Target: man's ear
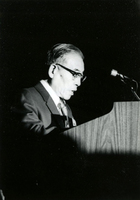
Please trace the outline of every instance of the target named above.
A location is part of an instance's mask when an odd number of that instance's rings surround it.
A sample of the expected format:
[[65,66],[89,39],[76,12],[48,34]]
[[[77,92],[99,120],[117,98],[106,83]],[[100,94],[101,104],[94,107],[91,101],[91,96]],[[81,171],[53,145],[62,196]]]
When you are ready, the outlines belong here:
[[51,65],[50,66],[48,72],[49,77],[52,78],[53,78],[53,77],[57,70],[57,66],[53,64]]

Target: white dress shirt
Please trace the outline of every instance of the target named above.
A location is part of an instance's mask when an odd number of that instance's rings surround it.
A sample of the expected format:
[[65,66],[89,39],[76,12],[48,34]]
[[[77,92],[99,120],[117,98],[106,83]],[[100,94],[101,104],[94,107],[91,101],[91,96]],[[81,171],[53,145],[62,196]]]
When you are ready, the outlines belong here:
[[61,116],[62,115],[63,115],[59,107],[58,106],[59,102],[60,104],[60,99],[55,92],[48,83],[47,80],[42,80],[40,81],[41,83],[50,95],[54,102]]

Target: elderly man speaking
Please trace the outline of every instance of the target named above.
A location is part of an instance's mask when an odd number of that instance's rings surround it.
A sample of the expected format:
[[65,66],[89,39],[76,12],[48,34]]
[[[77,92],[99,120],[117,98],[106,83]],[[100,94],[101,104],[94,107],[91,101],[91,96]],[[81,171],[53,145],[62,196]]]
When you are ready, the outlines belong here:
[[61,131],[71,127],[76,126],[76,122],[72,114],[71,108],[67,105],[65,100],[69,100],[74,93],[76,92],[82,81],[84,81],[85,77],[83,73],[84,71],[84,63],[83,61],[84,57],[80,49],[71,44],[57,44],[52,47],[52,49],[48,51],[47,57],[48,73],[49,77],[48,80],[42,80],[34,87],[28,88],[23,90],[20,100],[20,104],[17,111],[21,119],[22,125],[23,123],[23,128],[30,130],[32,132],[45,135],[51,132],[55,129]]

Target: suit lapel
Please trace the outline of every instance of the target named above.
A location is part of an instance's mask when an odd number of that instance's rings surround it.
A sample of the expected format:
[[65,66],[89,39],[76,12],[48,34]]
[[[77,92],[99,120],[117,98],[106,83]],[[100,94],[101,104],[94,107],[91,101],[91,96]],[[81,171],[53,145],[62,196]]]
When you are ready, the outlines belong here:
[[41,83],[38,83],[35,87],[38,92],[39,92],[43,99],[46,103],[46,105],[52,114],[55,118],[56,122],[58,123],[61,128],[64,128],[64,123],[61,116],[60,115],[60,114],[53,100],[50,96],[46,89],[45,89]]

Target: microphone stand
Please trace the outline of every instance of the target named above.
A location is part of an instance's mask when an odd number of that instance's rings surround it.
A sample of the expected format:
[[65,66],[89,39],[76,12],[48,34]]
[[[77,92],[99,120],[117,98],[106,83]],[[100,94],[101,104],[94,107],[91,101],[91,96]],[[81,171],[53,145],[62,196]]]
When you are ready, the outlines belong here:
[[[136,91],[138,89],[138,85],[137,81],[136,81],[133,79],[129,79],[128,77],[124,76],[123,75],[123,79],[121,76],[121,81],[125,84],[130,86],[131,90],[131,91],[136,99],[139,101],[140,101],[140,98],[137,94],[134,88],[131,84],[131,83],[135,83],[136,85]],[[128,83],[130,84],[127,84]]]
[[140,98],[137,94],[133,87],[131,87],[131,90],[133,94],[138,101],[140,101]]

